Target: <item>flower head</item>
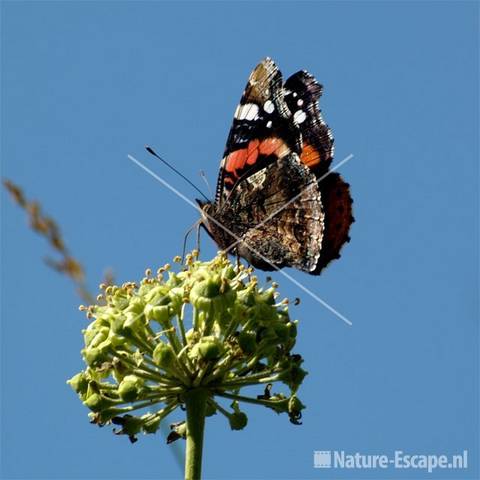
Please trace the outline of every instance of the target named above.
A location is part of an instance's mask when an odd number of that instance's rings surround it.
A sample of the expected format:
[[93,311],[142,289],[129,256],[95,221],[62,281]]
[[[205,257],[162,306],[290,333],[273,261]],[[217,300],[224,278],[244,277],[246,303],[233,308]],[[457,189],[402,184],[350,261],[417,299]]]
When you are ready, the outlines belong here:
[[[154,277],[149,269],[140,283],[128,282],[120,286],[100,286],[105,290],[98,298],[103,303],[81,308],[92,321],[83,332],[85,345],[82,354],[87,368],[67,381],[89,409],[92,422],[101,425],[112,423],[120,427],[114,433],[127,435],[133,443],[139,433],[154,433],[163,419],[184,403],[186,394],[194,389],[203,389],[208,393],[206,416],[219,412],[227,418],[231,428],[237,430],[246,427],[249,418],[238,406],[243,402],[265,406],[279,413],[287,413],[292,423],[299,423],[303,406],[295,395],[306,373],[301,367],[302,357],[292,353],[297,333],[296,322],[290,320],[287,301],[277,302],[277,285],[261,288],[251,270],[241,266],[235,266],[221,253],[210,262],[200,262],[195,251],[187,257],[185,266],[175,273],[168,264],[158,270]],[[241,395],[242,388],[259,384],[263,393],[253,397]],[[173,430],[169,440],[183,437],[181,421]],[[271,392],[275,382],[283,383],[289,394]],[[222,399],[233,400],[229,408],[222,405]]]

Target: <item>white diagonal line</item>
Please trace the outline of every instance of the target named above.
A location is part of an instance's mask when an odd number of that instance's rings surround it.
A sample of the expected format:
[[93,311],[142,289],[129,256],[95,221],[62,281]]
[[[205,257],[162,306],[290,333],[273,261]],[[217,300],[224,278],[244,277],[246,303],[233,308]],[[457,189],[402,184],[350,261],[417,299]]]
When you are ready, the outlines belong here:
[[[301,196],[308,190],[314,186],[319,184],[321,180],[322,180],[326,177],[331,173],[336,170],[342,165],[352,159],[355,155],[350,154],[338,163],[333,167],[326,173],[310,184],[306,187],[299,193],[288,201],[281,207],[276,210],[265,219],[254,227],[253,226],[252,230],[256,230],[264,225],[275,216],[282,211]],[[227,252],[237,245],[242,239],[234,241],[230,246],[225,249],[225,252]]]
[[325,301],[323,300],[302,284],[285,272],[283,271],[271,262],[247,243],[207,213],[201,210],[201,208],[155,173],[131,155],[128,153],[127,157],[145,171],[167,188],[208,218],[213,223],[214,223],[225,231],[239,242],[243,242],[246,247],[271,266],[286,278],[296,285],[347,324],[351,326],[352,322]]
[[192,206],[201,213],[201,210],[199,206],[193,202],[187,197],[180,192],[163,179],[156,174],[142,163],[133,157],[132,155],[128,154],[127,157],[141,168],[148,173],[158,181],[181,198],[186,202]]

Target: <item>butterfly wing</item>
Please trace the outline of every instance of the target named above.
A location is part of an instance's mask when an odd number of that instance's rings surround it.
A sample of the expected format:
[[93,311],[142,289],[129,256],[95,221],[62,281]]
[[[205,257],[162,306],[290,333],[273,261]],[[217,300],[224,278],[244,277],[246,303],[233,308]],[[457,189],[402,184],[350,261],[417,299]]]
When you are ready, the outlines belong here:
[[270,58],[266,58],[252,71],[234,116],[233,124],[230,131],[220,169],[217,185],[215,203],[220,206],[224,203],[239,180],[252,174],[291,152],[300,152],[300,135],[298,127],[291,121],[291,114],[285,101],[281,74],[275,64]]
[[[289,266],[317,275],[333,258],[338,258],[341,247],[349,240],[348,233],[352,221],[352,202],[348,186],[336,172],[327,174],[333,155],[333,138],[330,130],[323,120],[318,104],[322,89],[314,77],[304,71],[292,75],[283,86],[281,73],[271,59],[266,58],[253,70],[236,111],[221,164],[214,207],[215,215],[222,225],[227,225],[236,236],[245,241],[237,246],[239,254],[256,267],[267,270]],[[222,248],[227,248],[235,239],[219,231],[213,236]],[[216,230],[211,226],[211,234]]]
[[293,123],[298,127],[301,133],[302,141],[302,148],[300,156],[303,163],[313,170],[317,177],[327,172],[332,160],[334,151],[334,140],[331,131],[323,120],[318,104],[323,88],[312,75],[305,71],[299,71],[287,79],[284,86],[284,95],[285,101],[291,113]]
[[321,249],[321,253],[316,268],[310,273],[317,274],[332,260],[339,258],[341,249],[345,242],[350,240],[348,233],[354,219],[352,215],[352,200],[348,186],[337,172],[328,172],[334,153],[334,140],[330,130],[323,119],[318,104],[323,88],[312,75],[305,71],[299,71],[287,79],[284,86],[284,98],[291,113],[293,122],[297,125],[301,133],[302,145],[300,159],[316,176],[324,210],[324,232]]
[[224,213],[223,223],[227,223],[230,218],[235,218],[235,223],[231,228],[244,241],[238,244],[238,253],[255,267],[265,270],[271,270],[275,268],[292,267],[311,273],[315,270],[319,262],[324,226],[324,217],[319,190],[315,183],[315,175],[303,165],[296,153],[291,152],[255,173],[241,180],[229,199],[229,207]]
[[350,241],[349,233],[350,227],[354,220],[352,213],[352,200],[350,192],[349,184],[344,181],[339,174],[335,172],[331,172],[320,181],[318,185],[320,190],[325,217],[324,220],[324,233],[322,241],[321,254],[318,260],[316,267],[311,273],[317,275],[333,260],[340,258],[340,252],[344,244]]

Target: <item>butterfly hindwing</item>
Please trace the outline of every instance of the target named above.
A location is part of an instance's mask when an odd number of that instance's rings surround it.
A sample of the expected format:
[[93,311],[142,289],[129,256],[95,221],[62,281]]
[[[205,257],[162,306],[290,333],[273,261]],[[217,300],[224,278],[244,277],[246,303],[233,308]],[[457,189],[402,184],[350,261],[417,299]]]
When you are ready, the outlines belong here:
[[331,172],[319,182],[323,207],[325,211],[325,230],[322,245],[321,255],[313,274],[319,274],[324,267],[331,261],[340,257],[340,251],[342,247],[346,242],[350,241],[349,232],[350,227],[354,220],[352,213],[352,201],[349,184],[344,181],[339,174],[335,172]]
[[[298,155],[293,152],[240,181],[229,198],[229,208],[218,212],[217,220],[228,227],[238,238],[242,238],[243,242],[238,245],[238,253],[256,267],[266,270],[273,270],[272,264],[279,268],[288,266],[311,272],[315,269],[319,259],[324,227],[324,217],[318,188],[307,188],[315,184],[315,175],[299,161]],[[220,246],[225,249],[236,240],[232,237],[224,238],[225,244]],[[217,231],[217,239],[222,234]]]

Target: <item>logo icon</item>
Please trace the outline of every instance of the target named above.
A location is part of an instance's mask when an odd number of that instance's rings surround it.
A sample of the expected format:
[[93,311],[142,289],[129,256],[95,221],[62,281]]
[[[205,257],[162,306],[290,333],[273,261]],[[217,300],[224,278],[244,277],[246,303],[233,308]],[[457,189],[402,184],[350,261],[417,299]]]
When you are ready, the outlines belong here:
[[332,464],[332,458],[331,451],[314,451],[314,468],[331,468]]

